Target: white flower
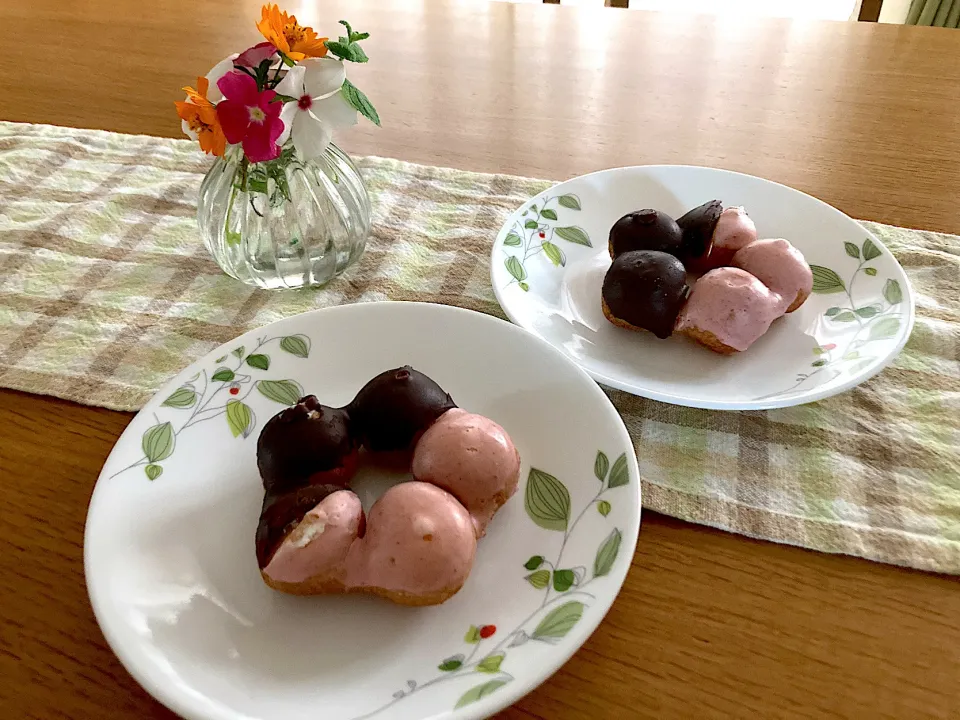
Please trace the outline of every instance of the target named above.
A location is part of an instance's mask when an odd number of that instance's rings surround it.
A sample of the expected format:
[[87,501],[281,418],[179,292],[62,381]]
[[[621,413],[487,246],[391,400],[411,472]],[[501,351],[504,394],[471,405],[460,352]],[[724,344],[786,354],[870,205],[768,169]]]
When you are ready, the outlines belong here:
[[[223,99],[222,93],[217,85],[218,81],[229,72],[233,70],[234,66],[233,62],[239,55],[234,53],[215,65],[206,75],[209,85],[207,93],[207,98],[214,106]],[[197,141],[199,136],[191,129],[185,119],[182,123],[182,130],[192,140]]]
[[240,54],[234,53],[218,63],[208,72],[206,76],[210,85],[207,96],[209,101],[215,105],[223,99],[223,96],[217,85],[218,81],[225,75],[234,69],[234,61]]
[[346,77],[342,61],[330,58],[310,58],[302,61],[288,71],[276,88],[279,94],[297,98],[285,104],[280,116],[284,123],[284,131],[277,142],[282,145],[290,137],[299,154],[305,158],[315,158],[322,154],[329,144],[334,128],[357,124],[357,112],[343,97],[340,91]]

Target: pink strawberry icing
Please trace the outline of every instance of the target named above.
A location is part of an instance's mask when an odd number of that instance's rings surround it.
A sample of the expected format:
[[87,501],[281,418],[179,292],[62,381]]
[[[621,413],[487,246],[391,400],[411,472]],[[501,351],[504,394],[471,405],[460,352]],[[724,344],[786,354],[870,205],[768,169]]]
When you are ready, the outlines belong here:
[[351,546],[347,560],[346,587],[351,588],[370,587],[417,595],[442,592],[462,585],[471,570],[477,546],[473,522],[468,512],[452,495],[434,485],[413,481],[393,487],[379,499],[371,510],[366,535]]
[[745,350],[767,331],[774,320],[781,315],[786,306],[783,299],[751,274],[738,268],[725,267],[712,270],[696,281],[687,302],[677,320],[676,331],[680,332],[695,328],[710,332],[721,342],[739,351]]
[[449,492],[460,501],[471,514],[478,538],[483,536],[487,525],[492,519],[500,506],[517,491],[520,468],[519,454],[505,430],[489,418],[459,409],[452,409],[443,414],[426,432],[416,446],[412,463],[414,479],[433,484]]
[[749,244],[741,249],[733,256],[732,265],[753,274],[770,289],[784,298],[787,313],[799,307],[812,290],[813,280],[811,269],[801,252],[785,239],[764,239]]
[[275,580],[283,582],[300,582],[311,576],[322,573],[340,578],[345,572],[347,553],[358,534],[363,515],[362,506],[357,495],[347,489],[330,494],[307,513],[298,525],[284,540],[264,569],[264,573]]
[[712,268],[717,268],[729,265],[735,253],[747,245],[757,240],[757,230],[753,221],[745,211],[743,207],[730,207],[723,210],[719,218],[713,234],[713,243],[707,263]]
[[322,575],[327,580],[339,583],[346,589],[370,587],[417,595],[440,592],[461,586],[470,572],[476,552],[476,536],[473,520],[465,508],[450,494],[436,486],[420,482],[409,482],[392,487],[376,502],[370,512],[365,535],[358,535],[363,523],[363,511],[359,498],[350,490],[335,492],[316,505],[283,541],[263,572],[274,581],[297,583]]

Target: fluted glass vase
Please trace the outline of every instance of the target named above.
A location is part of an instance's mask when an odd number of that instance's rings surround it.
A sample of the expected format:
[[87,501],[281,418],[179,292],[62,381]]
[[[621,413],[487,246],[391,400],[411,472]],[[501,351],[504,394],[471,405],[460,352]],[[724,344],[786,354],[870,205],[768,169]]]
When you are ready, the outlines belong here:
[[217,263],[227,274],[244,282],[270,289],[324,285],[361,258],[370,226],[370,201],[360,173],[349,157],[332,143],[318,159],[302,160],[289,142],[278,159],[254,164],[248,162],[238,147],[231,147],[223,157],[219,157],[202,182],[198,204],[198,222],[203,242]]

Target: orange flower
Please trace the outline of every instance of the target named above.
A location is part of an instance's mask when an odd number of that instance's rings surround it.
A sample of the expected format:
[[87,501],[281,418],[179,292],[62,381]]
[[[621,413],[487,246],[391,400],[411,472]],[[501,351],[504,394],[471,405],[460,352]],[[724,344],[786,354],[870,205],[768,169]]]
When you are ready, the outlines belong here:
[[327,53],[327,48],[324,43],[328,38],[318,36],[312,28],[300,26],[297,21],[296,17],[280,11],[276,4],[262,6],[262,16],[261,21],[257,23],[257,27],[267,41],[271,43],[281,52],[292,60],[299,61],[307,57],[324,57]]
[[210,81],[205,77],[197,77],[197,91],[190,87],[182,88],[188,97],[188,101],[179,101],[175,102],[178,115],[184,123],[184,131],[194,134],[199,141],[201,148],[205,153],[220,157],[225,153],[226,139],[217,116],[216,109],[206,97]]

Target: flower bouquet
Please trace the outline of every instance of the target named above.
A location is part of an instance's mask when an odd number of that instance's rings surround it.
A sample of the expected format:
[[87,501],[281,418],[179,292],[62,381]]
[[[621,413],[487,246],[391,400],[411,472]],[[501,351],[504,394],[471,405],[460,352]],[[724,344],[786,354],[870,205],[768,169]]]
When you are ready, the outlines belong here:
[[379,126],[380,118],[367,97],[346,78],[345,62],[365,63],[369,59],[359,43],[370,35],[355,31],[347,21],[340,21],[346,32],[335,41],[321,36],[274,5],[266,5],[256,26],[265,40],[220,62],[192,87],[185,87],[186,99],[175,103],[185,133],[217,159],[201,185],[197,219],[205,245],[226,273],[246,282],[270,288],[325,284],[360,257],[369,230],[370,204],[361,176],[348,156],[331,142],[334,130],[356,124],[358,112]]

